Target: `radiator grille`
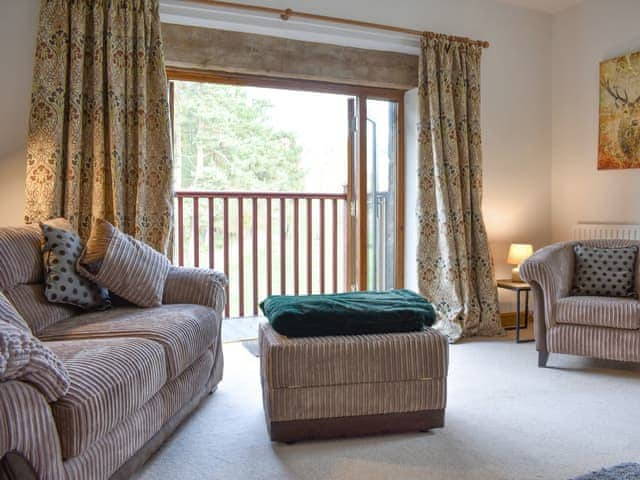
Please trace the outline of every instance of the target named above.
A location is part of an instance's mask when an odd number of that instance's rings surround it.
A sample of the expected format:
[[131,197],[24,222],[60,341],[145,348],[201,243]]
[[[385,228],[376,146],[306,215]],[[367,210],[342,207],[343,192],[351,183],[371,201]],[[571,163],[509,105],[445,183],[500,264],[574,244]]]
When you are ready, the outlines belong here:
[[595,223],[579,223],[574,227],[573,238],[577,240],[604,239],[615,239],[640,240],[640,225],[636,224],[617,224]]

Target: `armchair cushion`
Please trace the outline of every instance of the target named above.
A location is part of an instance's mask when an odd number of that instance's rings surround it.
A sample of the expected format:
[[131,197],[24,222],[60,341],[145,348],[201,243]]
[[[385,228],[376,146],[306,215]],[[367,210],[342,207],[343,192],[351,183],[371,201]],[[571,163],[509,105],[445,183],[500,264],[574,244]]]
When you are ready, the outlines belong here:
[[582,325],[596,327],[603,327],[635,330],[640,328],[640,301],[630,298],[587,296],[564,297],[556,302],[556,323],[561,324]]
[[142,307],[152,307],[161,305],[164,285],[170,266],[169,260],[163,255],[147,245],[120,231],[108,222],[98,219],[95,223],[85,249],[78,264],[78,270],[83,276],[108,289],[128,301]]
[[0,318],[0,383],[12,380],[19,380],[31,384],[41,392],[49,402],[54,402],[65,394],[68,390],[70,381],[68,373],[64,366],[52,351],[26,330],[9,323]]
[[637,297],[634,288],[634,279],[636,259],[638,251],[638,246],[631,246],[616,248],[603,248],[591,247],[576,243],[573,248],[575,253],[575,272],[573,284],[572,295],[587,296],[622,297]]

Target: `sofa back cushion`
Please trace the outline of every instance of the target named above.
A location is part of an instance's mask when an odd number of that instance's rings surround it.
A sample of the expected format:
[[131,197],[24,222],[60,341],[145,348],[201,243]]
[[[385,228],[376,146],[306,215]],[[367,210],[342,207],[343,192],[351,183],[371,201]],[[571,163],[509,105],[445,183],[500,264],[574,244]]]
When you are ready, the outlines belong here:
[[20,227],[0,227],[0,290],[6,290],[20,284],[43,283],[43,266],[41,248],[42,236],[38,225]]
[[68,318],[78,313],[78,308],[65,305],[55,305],[48,302],[44,295],[44,267],[41,250],[43,238],[40,228],[37,224],[19,227],[0,227],[0,290],[9,300],[31,329],[36,336],[47,327],[60,320]]
[[8,298],[4,294],[0,293],[0,319],[14,326],[27,332],[32,333],[28,325],[24,319],[15,308]]

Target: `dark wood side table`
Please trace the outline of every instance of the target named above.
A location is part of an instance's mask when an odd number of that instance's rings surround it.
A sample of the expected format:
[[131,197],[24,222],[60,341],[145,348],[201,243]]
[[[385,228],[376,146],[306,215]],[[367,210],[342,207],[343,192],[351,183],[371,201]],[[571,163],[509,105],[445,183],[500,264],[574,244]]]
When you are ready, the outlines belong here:
[[530,285],[528,283],[521,281],[520,282],[509,279],[501,279],[497,281],[497,287],[500,288],[516,292],[516,316],[515,321],[516,339],[516,343],[524,343],[533,342],[535,339],[530,339],[520,340],[521,301],[520,302],[521,292],[525,292],[525,324],[524,328],[528,328],[528,320],[529,316],[528,305],[529,293],[531,289]]

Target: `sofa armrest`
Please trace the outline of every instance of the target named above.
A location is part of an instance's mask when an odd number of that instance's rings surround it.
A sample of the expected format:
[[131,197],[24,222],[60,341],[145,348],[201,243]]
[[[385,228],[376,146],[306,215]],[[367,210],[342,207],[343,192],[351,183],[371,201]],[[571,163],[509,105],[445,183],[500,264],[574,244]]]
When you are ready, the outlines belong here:
[[[32,469],[38,479],[49,480],[56,480],[64,477],[64,472],[58,433],[48,400],[34,387],[26,383],[18,381],[8,381],[0,383],[0,460],[8,453],[14,454],[5,458],[0,468],[13,473],[19,478],[23,478],[25,471]],[[16,462],[16,457],[22,457],[29,467],[25,467],[24,462]]]
[[165,283],[163,297],[163,304],[196,304],[211,307],[222,317],[223,311],[226,304],[226,295],[227,277],[221,272],[208,269],[199,268],[177,267],[173,266],[170,270]]
[[539,315],[544,315],[544,321],[548,329],[555,325],[554,313],[554,306],[558,299],[568,296],[571,288],[574,268],[574,260],[573,245],[577,242],[563,242],[544,247],[536,252],[520,266],[520,275],[527,282],[537,287],[532,289],[534,297],[542,295],[542,302],[533,300],[544,307],[535,312]]

